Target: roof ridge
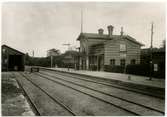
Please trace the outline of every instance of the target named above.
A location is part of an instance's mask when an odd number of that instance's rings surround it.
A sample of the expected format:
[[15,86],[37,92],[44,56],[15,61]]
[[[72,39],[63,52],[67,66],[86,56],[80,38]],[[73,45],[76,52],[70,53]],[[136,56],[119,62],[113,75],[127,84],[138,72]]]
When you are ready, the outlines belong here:
[[1,47],[5,46],[6,47],[15,51],[16,51],[21,54],[25,55],[26,54],[22,52],[11,47],[5,44],[4,43]]
[[81,35],[87,37],[91,39],[100,39],[111,40],[113,38],[123,37],[127,37],[128,40],[129,38],[129,40],[134,42],[135,43],[139,44],[140,45],[142,46],[145,45],[139,42],[134,38],[128,35],[112,35],[110,38],[108,34],[103,34],[101,35],[97,33],[80,33],[79,37],[76,39],[79,40]]
[[[84,32],[81,34],[94,34],[98,35],[103,36],[103,35],[108,36],[108,34],[104,34],[100,35],[99,33],[90,33]],[[111,35],[114,36],[122,36],[120,35]],[[123,36],[125,36],[124,34]]]

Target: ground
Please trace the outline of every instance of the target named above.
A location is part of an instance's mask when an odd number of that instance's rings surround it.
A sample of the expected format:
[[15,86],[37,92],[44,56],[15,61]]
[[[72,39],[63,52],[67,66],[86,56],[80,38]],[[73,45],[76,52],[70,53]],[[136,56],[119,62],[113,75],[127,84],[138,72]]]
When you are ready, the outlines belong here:
[[[16,78],[31,98],[31,100],[37,109],[41,116],[55,116],[55,115],[59,116],[74,115],[70,113],[72,112],[67,111],[67,108],[71,110],[75,115],[92,116],[106,116],[111,115],[109,116],[134,115],[164,115],[164,108],[165,100],[153,97],[130,91],[108,86],[109,85],[99,84],[94,82],[90,82],[85,80],[80,80],[85,76],[80,76],[81,79],[63,73],[63,74],[51,71],[47,71],[43,70],[38,73],[18,72],[5,72],[7,73],[2,72],[2,115],[8,116],[12,115],[13,116],[26,116],[35,115],[29,105],[22,90],[17,83]],[[64,104],[66,108],[60,104],[60,102]],[[136,79],[134,77],[132,80]],[[95,91],[95,89],[99,91]]]
[[2,73],[2,86],[1,84],[2,92],[2,115],[5,116],[21,116],[34,115],[34,114],[24,95],[23,94],[22,90],[19,87],[16,81],[15,77],[8,76],[10,75],[6,73]]

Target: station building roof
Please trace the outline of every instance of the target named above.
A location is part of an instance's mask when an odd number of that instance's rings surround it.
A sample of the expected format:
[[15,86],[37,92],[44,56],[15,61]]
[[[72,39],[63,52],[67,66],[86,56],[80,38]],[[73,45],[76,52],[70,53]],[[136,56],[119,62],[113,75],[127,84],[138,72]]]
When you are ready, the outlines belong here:
[[128,35],[113,35],[109,37],[109,35],[107,34],[103,34],[101,35],[97,33],[80,33],[79,37],[76,39],[79,40],[82,38],[93,39],[103,39],[105,41],[110,41],[108,40],[119,38],[117,39],[123,38],[131,41],[135,43],[141,45],[139,46],[143,46],[145,45],[139,42],[135,39],[132,37]]

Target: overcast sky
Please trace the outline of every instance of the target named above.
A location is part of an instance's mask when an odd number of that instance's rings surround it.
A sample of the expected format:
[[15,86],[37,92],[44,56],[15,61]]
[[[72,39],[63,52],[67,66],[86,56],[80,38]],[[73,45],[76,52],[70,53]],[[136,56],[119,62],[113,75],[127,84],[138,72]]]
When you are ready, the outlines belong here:
[[32,56],[32,50],[36,51],[35,52],[35,56],[46,56],[46,50],[53,48],[60,49],[61,53],[68,49],[66,48],[68,47],[61,45],[65,43],[70,43],[74,46],[79,46],[79,44],[76,40],[81,31],[81,8],[83,8],[83,32],[96,33],[99,28],[103,28],[105,33],[107,33],[107,25],[114,25],[114,34],[120,34],[121,25],[124,29],[124,33],[129,35],[133,37],[138,41],[146,45],[144,47],[150,47],[150,36],[151,22],[154,21],[154,39],[153,46],[158,48],[162,44],[162,40],[164,40],[166,35],[165,24],[165,3],[151,2],[142,2],[138,3],[122,2],[117,3],[115,2],[108,2],[104,3],[102,2],[94,3],[96,2],[88,3],[84,3],[54,2],[35,2],[25,2],[19,3],[10,2],[6,3],[3,3],[2,10],[2,44],[6,44],[25,53],[27,52]]

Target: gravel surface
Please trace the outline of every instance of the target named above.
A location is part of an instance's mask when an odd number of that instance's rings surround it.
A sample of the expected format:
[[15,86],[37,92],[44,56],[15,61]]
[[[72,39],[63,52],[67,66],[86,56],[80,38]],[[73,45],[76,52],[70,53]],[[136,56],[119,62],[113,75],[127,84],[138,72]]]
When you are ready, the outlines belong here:
[[33,101],[38,108],[38,110],[42,116],[46,116],[50,115],[51,116],[55,115],[64,116],[69,116],[73,115],[71,114],[66,110],[60,106],[60,105],[55,102],[45,94],[38,88],[36,87],[30,82],[24,78],[19,74],[16,75],[20,77],[18,79],[22,85],[25,89],[26,91],[29,95]]
[[[135,104],[130,103],[125,101],[119,100],[121,99],[116,98],[106,95],[93,91],[89,89],[80,87],[81,86],[74,85],[70,83],[69,83],[56,79],[56,81],[58,81],[72,87],[76,89],[78,89],[89,94],[100,98],[100,99],[107,100],[105,101],[110,102],[121,107],[125,109],[131,110],[131,111],[141,115],[163,115],[158,112],[150,111],[149,109],[139,106]],[[54,78],[50,77],[50,78],[55,80]]]
[[13,75],[9,72],[2,72],[2,78],[1,76],[2,80],[1,79],[2,83],[2,94],[1,92],[2,99],[2,115],[5,116],[33,116],[35,115],[26,99],[22,94],[22,92],[17,83],[15,79],[15,77],[13,77]]
[[[164,111],[164,106],[165,102],[164,100],[141,94],[112,87],[104,85],[91,82],[85,81],[79,79],[71,78],[70,76],[66,76],[58,75],[53,72],[45,71],[41,71],[44,73],[48,75],[44,75],[42,76],[46,76],[51,79],[61,83],[63,83],[61,84],[51,81],[46,79],[39,76],[38,73],[24,73],[27,77],[28,79],[33,81],[35,84],[39,85],[42,89],[46,91],[52,96],[56,99],[58,98],[64,104],[73,111],[76,115],[81,116],[134,116],[134,114],[125,110],[123,110],[126,109],[139,114],[142,115],[151,115],[153,116],[158,115],[162,115],[161,113],[150,111],[150,110],[134,104],[121,100],[117,98],[94,91],[80,86],[51,77],[47,76],[50,75],[54,75],[55,76],[68,81],[77,83],[78,84],[110,94],[138,103],[154,108],[160,110]],[[25,79],[21,74],[17,73],[14,74],[18,77],[17,78],[31,98],[35,104],[42,115],[43,116],[71,116],[72,114],[50,98],[39,89],[26,79]],[[25,112],[24,110],[21,115],[25,116],[31,114],[33,114],[28,111],[28,104],[25,99],[26,104],[24,104],[23,108],[25,108]],[[125,108],[123,109],[117,107],[111,104],[107,103],[101,100],[103,100],[112,103],[123,108]],[[94,96],[100,98],[98,99],[97,99],[91,96]],[[23,98],[25,96],[19,96],[19,98]],[[70,86],[69,87],[65,86],[62,85],[62,84]],[[88,94],[88,95],[83,93],[82,92],[89,93]],[[73,89],[69,88],[71,87],[75,89]],[[80,92],[76,90],[78,90],[82,91]],[[2,100],[2,102],[5,101],[6,100]],[[19,107],[18,105],[15,107]]]
[[94,98],[79,92],[61,85],[45,79],[41,78],[40,77],[33,74],[30,74],[32,80],[46,90],[52,95],[59,98],[65,104],[73,111],[79,115],[84,115],[107,116],[111,116],[124,115],[128,116],[129,115],[133,115],[133,114],[121,109],[114,106],[98,100]]
[[162,111],[166,110],[164,109],[165,105],[165,100],[149,96],[133,92],[120,89],[104,85],[91,82],[85,81],[78,79],[70,77],[64,76],[62,78],[62,75],[56,74],[54,73],[56,72],[41,71],[41,73],[44,73],[49,75],[53,75],[66,80],[75,82],[75,83],[87,86],[97,90],[99,90],[103,92],[105,92],[109,94],[123,98],[137,103],[142,104],[146,106],[151,107],[157,109],[161,111]]

